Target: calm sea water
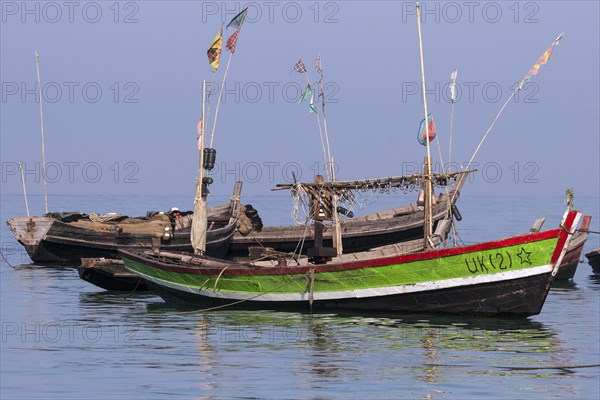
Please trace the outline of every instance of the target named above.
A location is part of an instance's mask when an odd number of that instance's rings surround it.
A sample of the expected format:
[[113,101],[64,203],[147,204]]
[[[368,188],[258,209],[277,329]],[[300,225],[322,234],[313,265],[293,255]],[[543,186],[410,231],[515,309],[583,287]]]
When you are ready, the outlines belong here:
[[[73,267],[48,267],[33,265],[3,222],[1,230],[2,251],[15,271],[3,260],[0,269],[0,326],[0,399],[108,399],[141,398],[149,399],[246,398],[409,398],[435,399],[476,398],[539,399],[556,398],[599,399],[600,391],[600,278],[593,276],[588,262],[580,264],[574,281],[554,286],[540,315],[528,318],[510,319],[422,315],[353,315],[234,311],[202,312],[193,309],[173,308],[152,295],[105,292],[80,280]],[[547,216],[546,228],[557,226],[564,210],[563,199],[506,197],[463,197],[459,204],[464,220],[458,224],[461,237],[466,243],[494,239],[527,231],[537,216]],[[136,215],[172,207],[191,208],[191,199],[169,196],[50,196],[51,209],[107,212],[116,211]],[[266,224],[290,224],[290,199],[286,196],[244,198],[258,209]],[[578,197],[575,206],[593,217],[592,230],[600,231],[600,199]],[[1,219],[25,214],[21,196],[1,196]],[[399,196],[382,196],[364,212],[396,206]],[[39,196],[30,196],[34,214],[41,214],[43,201]],[[590,235],[584,251],[600,246],[600,235]],[[213,205],[227,200],[214,197]]]

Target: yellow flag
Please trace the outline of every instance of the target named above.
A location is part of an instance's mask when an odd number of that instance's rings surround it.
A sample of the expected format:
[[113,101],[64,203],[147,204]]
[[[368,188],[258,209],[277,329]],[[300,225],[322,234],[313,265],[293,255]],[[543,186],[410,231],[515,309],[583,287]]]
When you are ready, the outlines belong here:
[[216,71],[219,67],[222,45],[222,32],[219,32],[215,37],[210,47],[207,52],[209,63]]

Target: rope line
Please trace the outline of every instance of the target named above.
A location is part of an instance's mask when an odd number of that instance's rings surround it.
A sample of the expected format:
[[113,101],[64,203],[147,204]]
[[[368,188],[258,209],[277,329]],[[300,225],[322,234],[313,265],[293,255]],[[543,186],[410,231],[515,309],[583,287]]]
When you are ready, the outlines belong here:
[[285,283],[268,291],[263,292],[249,298],[233,302],[233,303],[226,304],[219,306],[211,307],[203,309],[197,310],[198,311],[203,312],[217,310],[225,308],[234,306],[257,298],[264,295],[278,290],[292,283],[296,283],[296,281],[294,280]]

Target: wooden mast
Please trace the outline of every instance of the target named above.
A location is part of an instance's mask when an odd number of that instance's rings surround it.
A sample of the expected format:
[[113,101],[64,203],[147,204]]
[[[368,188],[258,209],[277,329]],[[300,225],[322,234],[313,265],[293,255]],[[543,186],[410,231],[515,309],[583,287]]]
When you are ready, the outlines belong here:
[[192,223],[191,235],[190,237],[195,254],[205,254],[206,250],[207,218],[206,193],[204,193],[204,185],[203,181],[204,177],[204,156],[205,126],[204,121],[206,97],[206,81],[203,79],[202,94],[202,123],[199,130],[198,146],[199,154],[199,170],[196,185],[196,190],[194,202],[194,213]]
[[[326,120],[325,103],[325,97],[323,81],[323,71],[321,65],[321,58],[319,54],[316,61],[316,69],[320,76],[319,85],[319,95],[321,98],[323,118],[323,128],[324,130],[327,148],[327,164],[326,169],[329,169],[328,173],[330,182],[335,182],[334,162],[331,153]],[[334,235],[333,245],[338,256],[343,253],[343,247],[341,233],[340,218],[337,211],[338,201],[337,195],[334,191],[332,194],[332,214],[334,229],[335,230]]]
[[429,136],[429,126],[427,105],[425,76],[421,27],[420,6],[418,2],[416,4],[416,13],[418,25],[419,41],[421,67],[422,85],[422,89],[424,109],[425,133],[425,137],[427,152],[424,162],[424,173],[425,177],[424,184],[424,242],[425,248],[431,248],[430,239],[432,232],[432,183],[431,179],[432,175]]

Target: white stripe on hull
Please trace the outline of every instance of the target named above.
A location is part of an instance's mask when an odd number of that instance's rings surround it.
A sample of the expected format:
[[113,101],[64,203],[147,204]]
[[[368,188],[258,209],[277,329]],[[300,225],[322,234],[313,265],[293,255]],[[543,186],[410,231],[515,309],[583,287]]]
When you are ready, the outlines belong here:
[[[323,300],[350,299],[377,297],[422,292],[490,283],[506,281],[549,273],[553,268],[551,264],[519,270],[461,278],[454,278],[445,280],[375,288],[328,292],[314,292],[313,297],[315,301]],[[281,294],[267,293],[263,294],[257,293],[250,294],[244,293],[215,291],[191,287],[166,281],[140,274],[144,278],[159,285],[175,290],[206,297],[236,300],[248,300],[265,302],[278,301],[276,302],[309,301],[309,293],[289,293]]]

